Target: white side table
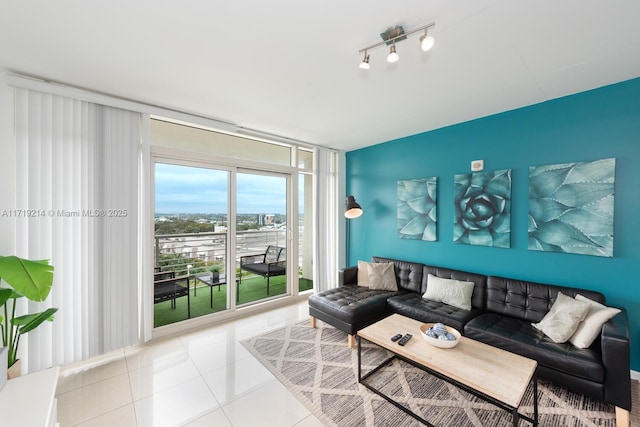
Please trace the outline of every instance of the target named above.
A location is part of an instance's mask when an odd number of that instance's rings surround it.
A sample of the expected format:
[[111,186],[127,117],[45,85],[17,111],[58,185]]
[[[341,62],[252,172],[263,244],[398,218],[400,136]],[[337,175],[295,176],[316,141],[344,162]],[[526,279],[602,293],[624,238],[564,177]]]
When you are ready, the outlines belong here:
[[60,367],[54,367],[48,369],[9,380],[0,392],[0,421],[3,426],[40,427],[57,427],[57,402],[55,396]]

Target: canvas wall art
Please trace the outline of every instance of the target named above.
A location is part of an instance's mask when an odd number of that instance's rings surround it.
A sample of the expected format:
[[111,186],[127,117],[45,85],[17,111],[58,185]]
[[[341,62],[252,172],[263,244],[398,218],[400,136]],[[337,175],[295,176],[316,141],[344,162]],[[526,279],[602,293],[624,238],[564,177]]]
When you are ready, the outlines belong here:
[[529,167],[529,207],[528,246],[529,250],[560,252],[609,257],[613,256],[614,209],[615,158],[609,158],[591,162],[571,163]]
[[397,196],[398,200],[397,213],[398,234],[400,238],[433,241],[437,241],[437,232],[436,228],[437,222],[437,177],[421,179],[399,180],[397,183]]
[[455,174],[454,179],[454,219],[453,240],[457,243],[507,248],[510,248],[511,184],[511,169],[488,172],[481,172],[465,174]]

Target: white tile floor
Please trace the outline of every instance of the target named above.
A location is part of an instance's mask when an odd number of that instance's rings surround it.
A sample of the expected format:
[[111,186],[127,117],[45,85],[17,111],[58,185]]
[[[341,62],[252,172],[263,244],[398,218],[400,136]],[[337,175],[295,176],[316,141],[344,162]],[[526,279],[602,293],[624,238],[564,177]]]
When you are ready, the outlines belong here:
[[287,389],[240,344],[241,340],[308,318],[308,304],[302,301],[286,307],[187,333],[179,336],[155,341],[145,346],[116,353],[99,362],[98,366],[87,368],[86,364],[62,367],[57,394],[59,427],[117,426],[122,427],[196,426],[235,427],[253,426],[269,427],[310,427],[322,425]]

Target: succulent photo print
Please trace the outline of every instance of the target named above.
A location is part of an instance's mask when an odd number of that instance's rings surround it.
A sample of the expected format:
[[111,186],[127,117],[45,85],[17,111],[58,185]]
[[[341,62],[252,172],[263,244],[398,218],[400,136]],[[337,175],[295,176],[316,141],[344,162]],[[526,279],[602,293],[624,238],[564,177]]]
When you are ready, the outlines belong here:
[[398,236],[403,239],[410,239],[430,241],[437,241],[436,225],[437,223],[436,207],[437,179],[436,177],[422,179],[400,180],[397,183],[397,195],[398,199],[397,214]]
[[573,163],[529,167],[529,200],[528,245],[529,250],[560,252],[608,257],[613,257],[614,205],[615,159],[611,158],[589,162]]
[[454,179],[454,217],[453,240],[457,243],[506,248],[510,247],[511,180],[511,169],[490,172],[481,172],[465,174],[455,174]]

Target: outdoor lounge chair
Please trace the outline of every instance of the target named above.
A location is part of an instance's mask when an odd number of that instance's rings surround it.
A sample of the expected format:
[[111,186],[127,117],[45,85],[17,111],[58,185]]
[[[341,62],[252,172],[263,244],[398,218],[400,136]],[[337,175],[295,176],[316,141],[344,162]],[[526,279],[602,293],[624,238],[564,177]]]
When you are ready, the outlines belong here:
[[[259,275],[267,279],[267,296],[269,293],[269,281],[270,277],[286,275],[286,249],[284,247],[269,245],[264,253],[258,254],[241,256],[240,261],[240,269]],[[240,273],[239,283],[241,283],[242,275]]]
[[[164,272],[162,273],[156,273],[154,279],[154,304],[169,300],[171,300],[171,306],[174,310],[176,307],[176,298],[187,296],[187,304],[188,318],[190,318],[190,285],[188,276],[175,277],[175,272]],[[186,287],[179,284],[178,282],[185,280],[188,282]]]

